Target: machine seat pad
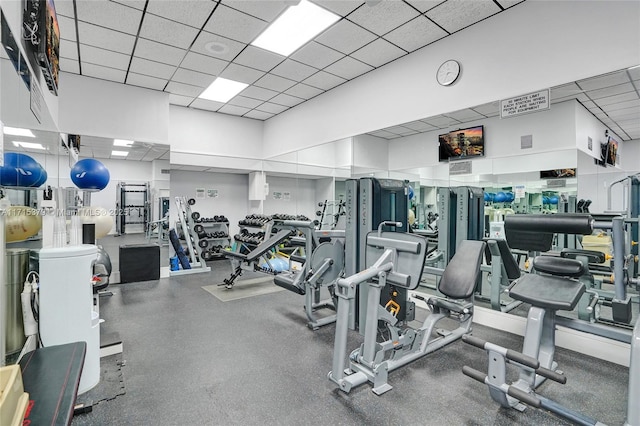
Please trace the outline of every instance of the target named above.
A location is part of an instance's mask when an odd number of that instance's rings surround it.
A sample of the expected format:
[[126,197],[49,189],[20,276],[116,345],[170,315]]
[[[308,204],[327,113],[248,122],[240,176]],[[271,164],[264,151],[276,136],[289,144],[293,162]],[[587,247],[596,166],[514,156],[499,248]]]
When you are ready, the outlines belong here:
[[67,344],[39,348],[24,355],[19,364],[22,370],[24,389],[29,395],[32,405],[24,424],[41,425],[70,425],[72,419],[86,351],[86,342],[76,342]]
[[445,269],[438,285],[438,290],[443,294],[453,299],[467,299],[473,294],[480,274],[480,267],[485,246],[484,241],[463,240],[457,249],[455,254]]
[[533,267],[536,271],[557,276],[577,278],[583,275],[585,271],[581,262],[573,259],[549,256],[539,256],[533,259]]
[[578,281],[559,277],[532,274],[526,274],[515,282],[509,291],[509,296],[515,300],[519,300],[537,307],[555,310],[564,310],[569,311],[574,309],[580,298],[586,289],[584,284]]
[[304,296],[306,292],[304,286],[300,286],[301,280],[297,279],[297,275],[292,274],[288,273],[280,273],[274,277],[274,283],[278,286],[293,292]]
[[491,263],[491,253],[489,245],[495,242],[499,250],[501,259],[509,281],[513,281],[521,276],[521,271],[519,265],[515,260],[508,245],[506,240],[502,239],[486,238],[484,240],[488,244],[485,250],[485,257],[489,266]]

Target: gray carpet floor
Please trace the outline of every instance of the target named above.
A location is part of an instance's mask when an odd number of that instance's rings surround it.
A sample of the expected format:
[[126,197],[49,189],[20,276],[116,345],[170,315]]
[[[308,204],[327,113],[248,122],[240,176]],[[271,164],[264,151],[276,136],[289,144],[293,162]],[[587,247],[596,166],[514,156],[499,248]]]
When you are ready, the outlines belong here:
[[[124,343],[122,374],[125,394],[96,405],[91,413],[75,416],[72,425],[302,425],[569,425],[551,413],[529,408],[523,413],[500,408],[491,399],[485,386],[463,375],[460,368],[464,365],[486,370],[486,352],[457,342],[390,374],[389,381],[394,390],[377,397],[367,383],[347,394],[341,392],[326,378],[332,364],[334,325],[329,325],[315,332],[307,328],[302,296],[286,291],[222,302],[201,287],[221,282],[232,271],[227,260],[209,262],[212,272],[137,283],[111,285],[114,296],[101,299],[102,332],[118,332]],[[556,359],[569,379],[567,384],[546,383],[540,388],[543,394],[611,425],[622,425],[625,419],[628,368],[558,348]],[[522,337],[475,325],[474,335],[514,349],[520,349]],[[356,349],[362,340],[357,333],[351,333],[348,348]],[[255,278],[245,274],[242,279]]]

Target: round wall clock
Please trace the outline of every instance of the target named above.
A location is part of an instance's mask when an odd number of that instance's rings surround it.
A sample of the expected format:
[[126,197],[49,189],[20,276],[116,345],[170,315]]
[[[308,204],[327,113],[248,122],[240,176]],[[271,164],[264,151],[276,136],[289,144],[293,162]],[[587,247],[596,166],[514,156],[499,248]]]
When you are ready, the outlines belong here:
[[444,86],[448,86],[454,83],[458,78],[460,74],[461,69],[460,65],[457,61],[453,60],[447,60],[439,67],[436,76],[438,83]]

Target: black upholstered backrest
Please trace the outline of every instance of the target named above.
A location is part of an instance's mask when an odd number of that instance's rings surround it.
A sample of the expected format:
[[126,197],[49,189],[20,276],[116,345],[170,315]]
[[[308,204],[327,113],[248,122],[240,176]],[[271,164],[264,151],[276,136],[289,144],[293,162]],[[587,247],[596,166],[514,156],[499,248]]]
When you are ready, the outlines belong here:
[[575,234],[589,235],[593,232],[594,219],[588,214],[516,214],[505,216],[504,226],[506,238],[510,247],[523,250],[545,252],[551,250],[554,233]]
[[444,271],[438,286],[439,291],[446,296],[455,299],[465,299],[470,297],[474,292],[480,273],[480,269],[485,243],[482,241],[464,240],[459,245],[454,256],[448,264]]
[[519,266],[512,254],[510,248],[505,239],[488,238],[483,239],[487,244],[485,251],[486,264],[491,265],[492,254],[489,245],[495,243],[499,251],[503,266],[509,281],[515,280],[521,276],[521,271]]

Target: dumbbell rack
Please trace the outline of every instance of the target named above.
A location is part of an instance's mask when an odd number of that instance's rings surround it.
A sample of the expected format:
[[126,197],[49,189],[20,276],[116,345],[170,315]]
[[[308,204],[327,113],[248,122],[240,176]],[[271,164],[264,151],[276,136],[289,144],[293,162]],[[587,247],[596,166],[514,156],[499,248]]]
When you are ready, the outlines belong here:
[[[224,258],[224,249],[228,246],[230,246],[229,223],[228,221],[217,221],[211,222],[199,221],[194,227],[197,233],[198,226],[202,226],[202,229],[206,232],[208,230],[219,233],[224,233],[226,236],[211,236],[201,237],[199,243],[202,250],[202,255],[206,260],[210,260]],[[210,250],[209,244],[215,246],[217,242],[222,247],[222,251],[214,252]],[[204,254],[207,250],[209,254]]]
[[190,204],[187,202],[186,197],[175,197],[178,214],[178,220],[176,225],[180,225],[189,254],[189,260],[191,265],[191,269],[183,269],[170,272],[171,276],[207,272],[211,270],[202,259],[202,250],[199,244],[200,240],[194,228],[195,224]]
[[244,246],[245,248],[251,249],[255,247],[261,242],[265,239],[268,239],[271,235],[272,228],[273,224],[273,220],[266,220],[262,225],[256,224],[247,224],[239,221],[238,225],[241,233],[245,230],[250,233],[257,232],[264,232],[264,237],[260,240],[253,243],[241,241],[234,238],[235,251],[240,252]]

